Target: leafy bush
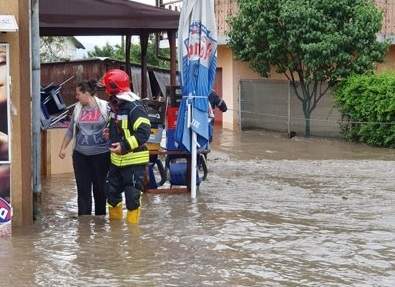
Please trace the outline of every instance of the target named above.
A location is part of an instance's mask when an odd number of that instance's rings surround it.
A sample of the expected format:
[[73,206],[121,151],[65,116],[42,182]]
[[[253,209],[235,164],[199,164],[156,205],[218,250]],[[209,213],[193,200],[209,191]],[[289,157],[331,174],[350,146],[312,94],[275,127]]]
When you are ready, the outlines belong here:
[[336,101],[343,115],[343,121],[341,124],[342,131],[346,138],[353,141],[362,142],[372,145],[395,148],[395,73],[385,73],[383,74],[359,75],[351,76],[340,84],[336,90]]

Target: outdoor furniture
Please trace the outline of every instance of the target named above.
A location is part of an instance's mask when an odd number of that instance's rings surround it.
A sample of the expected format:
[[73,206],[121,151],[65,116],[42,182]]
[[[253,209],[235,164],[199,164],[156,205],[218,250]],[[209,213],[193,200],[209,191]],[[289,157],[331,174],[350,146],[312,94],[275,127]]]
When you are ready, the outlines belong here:
[[[172,186],[168,187],[149,188],[148,183],[148,166],[146,172],[146,176],[144,192],[149,193],[159,194],[163,193],[167,194],[188,193],[191,189],[191,181],[190,183],[191,175],[191,153],[186,151],[178,150],[167,150],[162,148],[156,151],[150,151],[150,155],[166,156],[175,157],[179,159],[185,159],[187,162],[187,172],[186,176],[187,181],[187,185],[182,187],[177,186],[176,188]],[[197,154],[206,155],[209,153],[209,150],[199,150]]]

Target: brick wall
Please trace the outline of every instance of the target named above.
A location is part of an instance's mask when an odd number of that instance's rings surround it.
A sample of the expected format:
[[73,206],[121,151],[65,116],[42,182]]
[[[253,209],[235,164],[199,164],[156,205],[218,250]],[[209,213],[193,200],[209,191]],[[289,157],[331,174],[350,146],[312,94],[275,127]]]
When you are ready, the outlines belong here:
[[215,0],[215,11],[217,23],[218,33],[219,36],[224,36],[226,32],[228,29],[228,25],[226,21],[228,17],[236,13],[237,9],[237,4],[235,0]]
[[[384,15],[383,27],[381,33],[380,33],[383,38],[387,38],[391,39],[395,44],[395,0],[375,0],[375,2],[379,8],[383,11]],[[228,29],[228,25],[226,20],[229,16],[234,15],[237,11],[237,2],[234,0],[215,0],[215,8],[218,30],[218,35],[223,36]]]

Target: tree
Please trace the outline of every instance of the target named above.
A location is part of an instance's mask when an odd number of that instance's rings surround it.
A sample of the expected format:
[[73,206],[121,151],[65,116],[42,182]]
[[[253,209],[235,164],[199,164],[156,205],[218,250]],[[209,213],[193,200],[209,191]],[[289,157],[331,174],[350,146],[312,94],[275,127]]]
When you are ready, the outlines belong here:
[[311,114],[323,96],[341,80],[352,74],[361,74],[371,71],[375,68],[375,63],[382,60],[388,47],[387,43],[377,41],[377,33],[381,30],[382,20],[382,12],[369,0],[238,0],[240,7],[239,13],[230,19],[229,44],[238,59],[249,62],[250,66],[262,76],[269,77],[272,69],[279,73],[284,74],[291,84],[297,97],[302,103],[305,120],[305,136],[310,136],[310,124]]
[[63,48],[66,38],[64,37],[58,37],[46,36],[40,38],[40,56],[41,62],[53,62],[57,61],[70,60],[68,59],[63,57]]
[[124,61],[125,59],[125,52],[120,45],[111,46],[108,42],[107,42],[105,46],[101,47],[95,46],[93,50],[88,52],[88,56],[91,57],[105,57],[117,60]]
[[[108,42],[107,44],[101,48],[97,46],[94,47],[93,51],[88,52],[88,57],[106,57],[122,61],[126,60],[125,59],[125,53],[124,48],[120,45],[111,46]],[[148,44],[147,53],[147,64],[151,66],[155,66],[163,68],[168,68],[170,64],[166,61],[157,57],[155,50],[155,45],[151,39]],[[131,44],[131,63],[140,63],[141,52],[141,48],[139,44]],[[168,58],[170,54],[169,49],[159,49],[159,56],[162,58]]]

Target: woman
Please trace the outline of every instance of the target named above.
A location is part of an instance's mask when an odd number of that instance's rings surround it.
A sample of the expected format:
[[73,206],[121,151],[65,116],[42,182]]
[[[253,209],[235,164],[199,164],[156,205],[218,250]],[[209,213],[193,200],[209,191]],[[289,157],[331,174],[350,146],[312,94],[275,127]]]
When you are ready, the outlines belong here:
[[77,186],[78,200],[78,215],[90,215],[92,211],[92,186],[95,205],[95,215],[106,215],[105,179],[108,171],[110,160],[109,148],[108,143],[103,137],[103,131],[106,127],[108,120],[107,102],[95,97],[97,84],[96,81],[84,81],[79,83],[76,89],[76,97],[78,101],[73,113],[72,119],[63,141],[59,154],[60,159],[65,159],[65,150],[74,137],[73,164]]

